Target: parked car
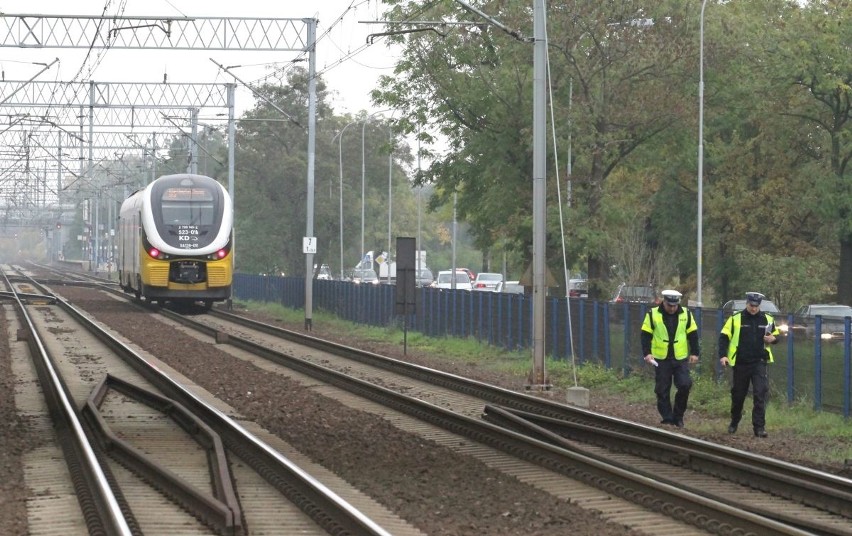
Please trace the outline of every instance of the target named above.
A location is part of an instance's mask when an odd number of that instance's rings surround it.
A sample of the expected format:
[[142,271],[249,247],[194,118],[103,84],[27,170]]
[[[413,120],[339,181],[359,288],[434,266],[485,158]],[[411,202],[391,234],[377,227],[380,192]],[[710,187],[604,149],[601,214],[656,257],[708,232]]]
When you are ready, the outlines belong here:
[[502,274],[496,273],[480,272],[473,282],[473,290],[480,291],[495,291],[498,285],[503,279]]
[[[746,309],[746,299],[736,299],[734,300],[730,300],[724,303],[722,307],[723,312],[727,317],[734,312]],[[778,321],[781,314],[779,309],[774,302],[764,299],[760,305],[760,310],[772,314]]]
[[378,284],[379,282],[378,276],[374,270],[369,268],[357,268],[352,271],[351,281],[357,284],[365,283],[372,284]]
[[416,283],[416,286],[430,286],[434,280],[434,276],[432,272],[429,268],[424,267],[418,272],[415,283]]
[[453,288],[453,277],[455,277],[455,288],[463,290],[472,290],[472,282],[467,272],[461,269],[456,269],[454,276],[452,270],[443,270],[438,272],[438,275],[432,285],[434,288],[445,289],[449,289]]
[[569,279],[568,290],[568,294],[569,298],[588,298],[588,279]]
[[467,268],[462,268],[458,267],[455,269],[463,271],[467,273],[471,281],[475,281],[477,274],[471,270]]
[[852,317],[852,307],[846,305],[828,304],[813,304],[800,307],[793,316],[793,322],[790,326],[785,322],[779,323],[778,328],[783,334],[788,334],[792,331],[796,336],[803,335],[808,338],[814,338],[816,333],[816,316],[821,317],[820,336],[822,340],[843,340],[845,336],[845,317]]
[[637,303],[658,304],[659,302],[656,291],[652,285],[629,285],[623,282],[617,288],[611,300],[614,303]]
[[519,281],[501,281],[495,289],[495,292],[499,292],[517,294],[524,294],[524,287],[520,285]]

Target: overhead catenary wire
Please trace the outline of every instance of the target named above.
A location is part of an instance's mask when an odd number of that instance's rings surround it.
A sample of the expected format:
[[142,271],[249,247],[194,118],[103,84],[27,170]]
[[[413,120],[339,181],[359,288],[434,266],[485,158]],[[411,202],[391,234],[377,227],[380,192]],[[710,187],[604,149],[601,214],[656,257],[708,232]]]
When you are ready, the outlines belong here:
[[223,65],[210,58],[210,61],[217,65],[222,70],[234,77],[234,79],[250,90],[256,96],[274,108],[280,113],[287,118],[294,124],[303,130],[306,128],[299,123],[299,122],[288,114],[268,98],[248,83],[240,79],[229,70],[230,68]]

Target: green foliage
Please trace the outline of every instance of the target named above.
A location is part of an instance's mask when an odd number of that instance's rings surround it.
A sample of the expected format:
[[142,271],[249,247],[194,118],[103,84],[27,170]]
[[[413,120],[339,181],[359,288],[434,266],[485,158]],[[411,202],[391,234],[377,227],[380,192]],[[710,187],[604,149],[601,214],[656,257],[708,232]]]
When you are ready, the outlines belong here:
[[[562,160],[570,138],[572,151],[571,204],[565,215],[566,260],[570,267],[586,261],[593,298],[609,291],[610,266],[634,278],[636,251],[648,251],[671,271],[655,276],[688,292],[696,286],[697,206],[696,156],[698,107],[695,102],[699,66],[704,75],[702,211],[703,264],[708,291],[722,301],[748,283],[746,273],[764,273],[779,302],[793,304],[820,299],[837,287],[839,302],[852,302],[852,268],[838,259],[852,257],[852,186],[844,178],[852,144],[852,124],[848,105],[850,86],[850,9],[838,0],[800,4],[779,0],[741,0],[707,3],[704,20],[704,51],[698,50],[700,3],[662,2],[640,8],[631,3],[605,3],[583,0],[566,9],[548,9],[548,68],[556,150]],[[460,218],[470,223],[476,246],[484,250],[498,244],[529,260],[531,239],[531,46],[492,27],[453,29],[445,36],[424,32],[395,37],[406,50],[394,76],[384,78],[374,95],[378,103],[399,107],[414,125],[421,120],[448,137],[449,153],[431,163],[425,175],[438,187],[433,206],[446,205],[457,192]],[[454,3],[415,3],[398,1],[390,15],[393,20],[465,18],[470,14]],[[479,6],[525,36],[532,31],[528,4],[493,1]],[[561,269],[561,215],[552,207],[548,211],[548,262],[552,269]],[[555,206],[553,180],[557,176],[556,159],[548,154],[549,207]],[[836,282],[815,286],[812,273]]]
[[[316,155],[313,182],[313,233],[319,244],[314,263],[328,263],[335,275],[354,266],[366,251],[380,252],[388,249],[389,238],[392,255],[398,236],[420,236],[423,242],[419,246],[430,254],[426,261],[434,269],[439,269],[431,260],[442,261],[441,255],[449,256],[450,244],[440,241],[440,229],[450,227],[452,215],[429,213],[428,203],[434,189],[414,187],[410,179],[413,160],[411,149],[399,134],[400,125],[411,125],[388,114],[389,119],[363,112],[356,116],[335,116],[327,102],[325,84],[319,79],[317,87]],[[235,246],[237,270],[250,273],[284,273],[288,275],[303,275],[306,269],[301,244],[306,232],[308,188],[307,113],[307,73],[300,68],[289,71],[287,86],[266,85],[260,89],[275,106],[261,100],[239,125],[237,135],[235,179]],[[476,268],[479,254],[474,251],[464,231],[468,226],[462,225],[457,236],[456,246],[459,259]]]
[[[592,363],[588,363],[577,368],[578,384],[588,388],[599,388],[613,384],[621,379],[614,369],[608,369],[598,364]],[[560,378],[552,376],[550,377],[561,379],[559,385],[573,385],[573,378]]]
[[690,393],[689,405],[691,409],[705,414],[723,418],[728,418],[730,414],[730,391],[727,385],[721,384],[712,378],[712,375],[706,374],[704,375],[693,375],[693,386]]
[[[852,151],[852,61],[852,11],[846,1],[738,0],[707,2],[700,40],[700,3],[667,0],[649,3],[581,1],[547,7],[548,55],[546,260],[551,273],[562,274],[562,264],[589,275],[591,298],[608,296],[617,280],[649,280],[690,293],[697,288],[697,257],[701,260],[708,305],[716,305],[746,289],[761,289],[784,309],[818,301],[852,302],[852,182],[848,179]],[[385,115],[335,115],[323,78],[318,78],[313,194],[313,232],[320,245],[314,263],[328,263],[335,274],[354,265],[366,250],[383,251],[398,236],[421,236],[432,270],[450,267],[455,245],[455,264],[480,271],[486,268],[517,278],[532,263],[533,77],[532,17],[528,1],[483,0],[477,6],[517,32],[513,35],[487,23],[387,36],[404,49],[394,73],[383,78],[372,96]],[[238,271],[301,275],[307,270],[300,245],[307,226],[308,178],[308,71],[294,67],[284,83],[261,86],[263,96],[238,124],[235,152],[235,257]],[[391,21],[477,19],[461,3],[386,0]],[[227,145],[222,132],[204,128],[199,135],[198,171],[226,182]],[[158,141],[157,175],[184,172],[190,151],[185,135]],[[103,162],[98,166],[134,187],[148,181],[146,162]],[[406,140],[415,139],[425,168],[417,170]],[[69,256],[82,256],[79,241],[65,244]],[[696,102],[699,72],[703,75],[703,104]],[[700,256],[697,241],[699,220],[702,226]],[[702,118],[702,140],[698,139],[699,110]],[[699,141],[704,159],[696,162]]]
[[731,277],[732,296],[740,296],[750,290],[758,289],[776,303],[781,311],[791,312],[813,300],[819,302],[826,300],[832,292],[826,282],[830,281],[836,267],[828,265],[820,258],[808,258],[802,259],[788,256],[780,257],[771,253],[763,252],[744,246],[736,246],[731,253],[737,265],[750,268],[740,271]]

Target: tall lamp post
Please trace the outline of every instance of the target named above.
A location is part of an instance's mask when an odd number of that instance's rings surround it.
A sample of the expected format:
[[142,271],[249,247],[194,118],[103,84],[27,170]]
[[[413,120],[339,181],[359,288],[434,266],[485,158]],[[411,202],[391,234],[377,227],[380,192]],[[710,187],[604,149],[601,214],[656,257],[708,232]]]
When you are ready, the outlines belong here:
[[387,282],[390,283],[391,276],[390,273],[390,266],[389,262],[392,244],[392,208],[393,202],[392,185],[393,132],[392,129],[388,126],[388,137],[390,148],[388,158],[388,211],[387,234],[387,246],[386,255],[383,262],[388,264],[386,275]]
[[388,225],[387,230],[388,234],[387,251],[387,255],[384,262],[388,263],[387,276],[387,282],[390,283],[391,276],[390,265],[392,234],[392,207],[393,203],[392,184],[392,167],[393,145],[393,131],[389,126],[388,130],[389,140],[388,173]]
[[363,120],[362,129],[362,171],[361,196],[362,200],[361,215],[361,257],[362,261],[365,251],[365,207],[366,203],[365,172],[365,132],[366,124],[377,114],[389,111],[389,109],[377,111],[369,115]]
[[[343,183],[342,160],[342,140],[343,134],[348,127],[354,124],[358,123],[358,121],[353,121],[345,126],[333,139],[332,144],[334,139],[338,139],[339,143],[339,244],[340,280],[343,280],[344,276],[343,245]],[[363,248],[363,237],[362,239],[362,250]],[[363,250],[361,254],[363,255]]]
[[700,45],[699,78],[699,131],[698,154],[698,192],[697,215],[697,300],[699,308],[703,306],[702,295],[702,267],[703,263],[702,259],[703,241],[703,127],[704,75],[703,71],[704,57],[704,17],[706,4],[707,0],[702,0],[700,16]]
[[[417,231],[416,254],[417,259],[415,280],[419,281],[421,276],[422,264],[422,254],[419,252],[423,251],[421,232],[421,214],[422,192],[422,184],[418,185],[417,204]],[[418,138],[417,161],[417,178],[419,183],[421,176],[421,156],[420,137],[419,126],[418,129]]]

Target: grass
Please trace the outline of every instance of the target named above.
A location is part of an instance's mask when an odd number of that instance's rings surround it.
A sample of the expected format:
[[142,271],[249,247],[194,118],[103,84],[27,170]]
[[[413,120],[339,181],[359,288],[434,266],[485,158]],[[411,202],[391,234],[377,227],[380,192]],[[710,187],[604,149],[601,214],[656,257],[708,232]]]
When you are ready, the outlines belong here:
[[[802,437],[824,438],[845,445],[815,453],[817,461],[841,463],[852,458],[852,428],[843,416],[835,413],[814,411],[812,401],[803,399],[791,404],[781,403],[770,400],[767,406],[767,421],[771,428],[788,429]],[[480,368],[524,378],[530,373],[530,350],[512,352],[478,342],[474,339],[428,337],[418,332],[408,331],[407,346],[411,350],[462,363],[473,364]],[[645,371],[623,377],[619,367],[608,369],[596,363],[587,363],[576,368],[577,384],[588,389],[618,396],[631,403],[655,404],[653,375]],[[727,423],[730,413],[730,389],[726,382],[716,382],[710,373],[695,375],[689,401],[690,409],[701,413],[707,419],[693,419],[689,425],[693,430],[703,432],[719,432],[719,420]],[[365,341],[403,345],[403,330],[397,327],[376,327],[344,321],[333,315],[319,311],[314,311],[313,322],[333,331],[346,333],[354,341]],[[240,302],[241,306],[286,322],[303,323],[305,313],[300,309],[290,309],[270,302]],[[574,386],[574,369],[570,361],[547,359],[545,365],[551,385],[556,389]],[[750,397],[746,402],[746,409],[750,408]]]

